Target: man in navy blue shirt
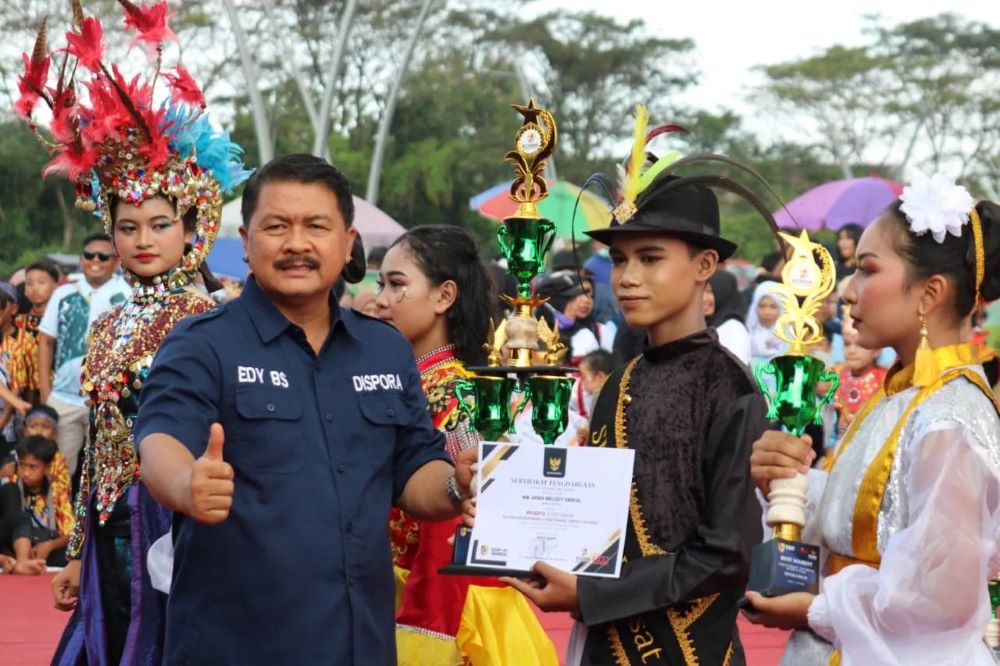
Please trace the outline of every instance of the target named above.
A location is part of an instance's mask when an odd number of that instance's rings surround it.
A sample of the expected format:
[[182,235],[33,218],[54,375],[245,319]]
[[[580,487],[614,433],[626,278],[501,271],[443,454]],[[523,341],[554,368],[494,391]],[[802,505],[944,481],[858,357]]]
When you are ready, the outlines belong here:
[[241,231],[252,273],[242,296],[211,312],[181,322],[164,341],[142,391],[135,441],[140,442],[143,481],[158,500],[176,513],[173,532],[175,555],[166,624],[165,664],[394,664],[394,588],[387,520],[392,503],[421,520],[444,520],[466,508],[476,450],[469,450],[453,468],[430,421],[410,345],[393,327],[338,306],[330,290],[350,258],[355,234],[351,193],[347,179],[324,159],[295,154],[271,161],[251,178],[243,195]]

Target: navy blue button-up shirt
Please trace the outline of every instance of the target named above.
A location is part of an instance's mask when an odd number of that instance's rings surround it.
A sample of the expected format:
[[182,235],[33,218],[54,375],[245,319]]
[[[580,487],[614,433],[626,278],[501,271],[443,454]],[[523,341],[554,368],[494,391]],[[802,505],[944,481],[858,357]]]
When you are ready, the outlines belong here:
[[293,325],[273,306],[251,277],[241,297],[213,311],[179,323],[162,344],[141,395],[135,442],[152,433],[165,433],[184,443],[196,458],[205,452],[210,424],[219,421],[225,429],[224,458],[235,470],[234,504],[227,520],[212,527],[176,514],[173,528],[175,559],[167,615],[165,664],[395,664],[394,587],[388,531],[388,510],[416,469],[433,460],[448,460],[441,435],[431,425],[410,345],[394,328],[334,304],[330,333],[318,356],[312,352],[301,329]]

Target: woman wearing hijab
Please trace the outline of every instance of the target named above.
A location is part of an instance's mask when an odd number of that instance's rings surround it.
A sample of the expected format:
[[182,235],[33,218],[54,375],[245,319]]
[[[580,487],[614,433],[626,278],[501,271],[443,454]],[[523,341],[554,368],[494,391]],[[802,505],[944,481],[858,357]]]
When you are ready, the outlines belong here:
[[750,335],[744,323],[744,315],[745,309],[735,276],[726,270],[717,270],[709,280],[704,299],[704,311],[707,325],[715,330],[721,345],[732,353],[744,364],[749,366],[751,357],[751,342]]

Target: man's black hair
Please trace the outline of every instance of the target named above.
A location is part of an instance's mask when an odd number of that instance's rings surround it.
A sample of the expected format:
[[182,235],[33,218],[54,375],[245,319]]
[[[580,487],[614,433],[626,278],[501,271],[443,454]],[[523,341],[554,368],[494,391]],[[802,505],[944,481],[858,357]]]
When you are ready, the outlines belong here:
[[37,458],[47,465],[52,463],[55,455],[58,451],[58,446],[54,441],[39,435],[24,437],[19,442],[15,450],[19,460],[29,455]]
[[81,248],[86,248],[91,242],[100,241],[111,243],[113,243],[112,238],[108,234],[101,232],[90,234],[84,238],[82,243]]
[[368,266],[376,269],[380,268],[381,265],[388,250],[388,247],[384,246],[375,246],[369,250],[366,260]]
[[243,226],[247,228],[256,209],[260,191],[264,185],[270,182],[286,182],[307,184],[318,183],[324,186],[336,196],[339,210],[347,227],[353,225],[354,209],[351,185],[347,178],[341,171],[324,159],[308,154],[292,154],[275,158],[258,169],[254,173],[247,181],[242,197],[241,212]]
[[54,281],[58,282],[60,275],[59,270],[55,263],[45,257],[34,261],[25,267],[25,274],[31,271],[41,271],[47,273]]
[[581,359],[580,366],[586,365],[592,372],[600,372],[609,375],[618,367],[613,354],[603,349],[598,349],[587,354]]

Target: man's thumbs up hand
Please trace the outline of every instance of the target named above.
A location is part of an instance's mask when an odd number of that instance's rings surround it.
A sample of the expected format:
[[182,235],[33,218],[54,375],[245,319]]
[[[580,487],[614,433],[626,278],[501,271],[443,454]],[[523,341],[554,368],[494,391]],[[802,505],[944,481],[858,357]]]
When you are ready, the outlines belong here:
[[211,426],[209,440],[205,453],[194,462],[191,471],[188,515],[200,523],[215,524],[222,522],[228,517],[234,492],[234,472],[232,466],[223,461],[224,430],[220,424],[216,423]]

